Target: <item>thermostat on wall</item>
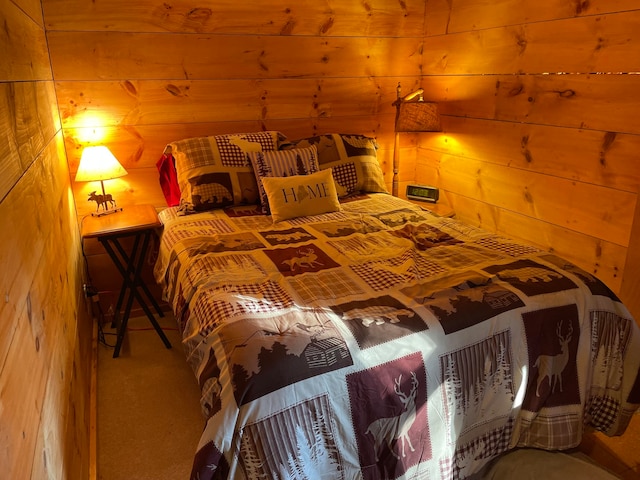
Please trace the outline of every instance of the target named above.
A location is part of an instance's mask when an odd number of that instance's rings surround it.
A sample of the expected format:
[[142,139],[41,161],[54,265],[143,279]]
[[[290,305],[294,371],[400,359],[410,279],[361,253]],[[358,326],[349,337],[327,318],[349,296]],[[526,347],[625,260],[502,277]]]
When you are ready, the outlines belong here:
[[413,200],[426,201],[424,202],[436,203],[439,198],[439,189],[435,187],[422,185],[408,185],[406,191],[406,195],[408,199]]

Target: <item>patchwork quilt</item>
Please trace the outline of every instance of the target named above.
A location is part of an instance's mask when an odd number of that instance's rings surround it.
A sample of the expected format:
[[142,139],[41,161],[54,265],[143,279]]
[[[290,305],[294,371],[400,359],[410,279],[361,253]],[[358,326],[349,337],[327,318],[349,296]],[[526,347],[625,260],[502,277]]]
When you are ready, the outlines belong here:
[[578,446],[586,425],[614,436],[622,433],[640,404],[640,333],[637,324],[615,294],[594,276],[548,252],[426,212],[410,203],[386,194],[372,194],[342,201],[340,211],[275,223],[256,206],[244,206],[179,216],[175,207],[160,212],[164,225],[155,272],[182,332],[185,353],[202,391],[201,406],[206,422],[193,462],[192,479],[392,479],[405,478],[452,479],[467,478],[504,451],[521,446],[555,450]]

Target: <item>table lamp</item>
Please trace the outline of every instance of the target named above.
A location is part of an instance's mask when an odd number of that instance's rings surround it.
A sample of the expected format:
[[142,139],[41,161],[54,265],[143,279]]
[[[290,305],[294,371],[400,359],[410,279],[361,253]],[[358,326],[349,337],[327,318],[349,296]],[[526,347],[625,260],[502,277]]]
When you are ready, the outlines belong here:
[[[104,181],[121,177],[128,173],[122,166],[106,146],[91,146],[85,148],[82,153],[80,163],[75,178],[75,182],[83,182],[100,181],[102,190],[102,194],[97,194],[95,190],[89,194],[88,201],[95,201],[97,205],[96,212],[92,213],[93,216],[100,216],[117,212],[123,209],[117,207],[116,203],[111,194],[106,194],[104,186]],[[100,213],[100,207],[103,207]]]

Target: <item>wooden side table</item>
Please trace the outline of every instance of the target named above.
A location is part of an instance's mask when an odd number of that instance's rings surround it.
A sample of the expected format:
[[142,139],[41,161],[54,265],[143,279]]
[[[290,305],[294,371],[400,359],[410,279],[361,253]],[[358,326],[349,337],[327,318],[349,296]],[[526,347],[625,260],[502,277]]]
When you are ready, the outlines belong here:
[[[113,358],[118,358],[134,300],[134,297],[139,303],[166,347],[171,349],[171,344],[159,325],[148,305],[150,303],[160,317],[164,316],[160,307],[149,291],[141,276],[151,237],[155,229],[162,227],[155,208],[151,205],[134,205],[124,207],[122,211],[100,217],[88,216],[84,218],[81,235],[83,239],[95,238],[102,244],[123,278],[123,282],[115,309],[114,322],[117,328],[117,339]],[[123,247],[119,240],[129,237],[133,237],[133,247],[129,254]],[[121,320],[118,318],[128,292],[128,296]]]
[[416,200],[407,200],[423,209],[431,212],[437,216],[442,217],[450,217],[450,218],[455,216],[455,211],[449,206],[445,203],[433,203]]

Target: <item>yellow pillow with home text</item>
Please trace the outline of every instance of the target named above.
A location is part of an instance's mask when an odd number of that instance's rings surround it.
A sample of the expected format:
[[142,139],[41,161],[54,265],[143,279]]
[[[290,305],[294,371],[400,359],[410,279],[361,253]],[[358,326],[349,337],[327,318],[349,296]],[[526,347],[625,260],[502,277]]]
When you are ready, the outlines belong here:
[[298,175],[286,177],[263,177],[262,181],[264,189],[267,195],[272,217],[274,223],[293,218],[338,211],[341,209],[331,169],[325,169],[309,175]]

